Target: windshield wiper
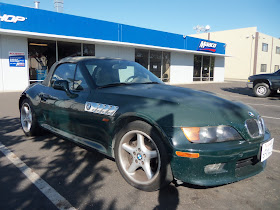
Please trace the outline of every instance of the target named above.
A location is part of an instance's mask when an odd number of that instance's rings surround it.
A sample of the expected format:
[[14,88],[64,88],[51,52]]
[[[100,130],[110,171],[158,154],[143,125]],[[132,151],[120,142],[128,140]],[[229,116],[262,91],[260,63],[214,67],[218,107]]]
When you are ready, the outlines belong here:
[[97,87],[97,89],[100,89],[110,87],[114,87],[119,86],[128,85],[128,83],[112,83],[110,84],[109,84],[102,86]]
[[144,83],[140,83],[143,84],[162,84],[158,82],[146,82]]
[[110,87],[122,86],[126,85],[139,84],[162,84],[158,82],[146,82],[144,83],[113,83],[102,86],[97,87],[97,89],[100,89]]

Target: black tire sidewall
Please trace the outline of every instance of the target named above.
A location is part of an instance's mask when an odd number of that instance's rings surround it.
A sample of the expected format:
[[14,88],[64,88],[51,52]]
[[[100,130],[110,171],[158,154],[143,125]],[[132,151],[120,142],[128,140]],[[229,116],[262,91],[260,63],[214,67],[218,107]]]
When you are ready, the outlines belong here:
[[[258,97],[268,97],[270,95],[271,91],[268,84],[264,83],[259,83],[255,85],[254,88],[254,94]],[[257,90],[259,86],[264,86],[267,90],[266,94],[260,95],[262,94],[258,94]]]
[[[129,184],[138,189],[145,191],[155,191],[169,184],[172,180],[173,179],[169,162],[170,162],[163,142],[156,131],[155,130],[151,125],[146,123],[142,121],[133,121],[124,126],[124,128],[119,131],[116,136],[116,140],[114,150],[115,158],[117,166],[120,172],[123,177]],[[149,185],[143,184],[139,184],[132,181],[126,174],[123,170],[122,166],[120,165],[119,152],[120,142],[122,138],[127,132],[131,131],[134,130],[138,130],[145,133],[151,137],[156,145],[159,151],[160,155],[160,161],[161,163],[159,173],[155,180],[151,183]]]

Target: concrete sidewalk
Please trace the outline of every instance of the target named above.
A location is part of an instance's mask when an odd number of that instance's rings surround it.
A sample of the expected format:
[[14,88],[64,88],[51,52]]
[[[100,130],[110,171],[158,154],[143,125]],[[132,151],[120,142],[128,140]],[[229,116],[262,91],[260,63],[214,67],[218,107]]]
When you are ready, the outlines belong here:
[[0,92],[0,117],[13,117],[18,116],[19,118],[19,108],[18,103],[21,93],[22,92]]

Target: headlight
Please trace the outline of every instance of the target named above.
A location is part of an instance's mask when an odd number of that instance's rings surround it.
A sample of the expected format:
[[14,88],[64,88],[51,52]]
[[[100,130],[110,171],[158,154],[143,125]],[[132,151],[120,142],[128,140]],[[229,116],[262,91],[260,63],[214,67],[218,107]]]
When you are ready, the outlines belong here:
[[183,127],[181,128],[184,133],[185,137],[191,142],[196,143],[206,143],[221,142],[234,140],[238,140],[242,139],[242,138],[238,132],[233,128],[229,126],[225,126],[221,125],[222,126],[212,127]]

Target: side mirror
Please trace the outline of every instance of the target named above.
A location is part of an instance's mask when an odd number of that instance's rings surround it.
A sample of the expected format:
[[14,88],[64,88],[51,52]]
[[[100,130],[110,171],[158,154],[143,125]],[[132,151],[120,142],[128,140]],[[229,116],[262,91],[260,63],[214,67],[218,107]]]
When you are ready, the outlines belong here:
[[57,90],[61,90],[66,92],[66,93],[70,98],[74,98],[78,96],[77,94],[71,93],[70,89],[69,88],[69,82],[65,80],[56,80],[58,81],[54,81],[52,85],[53,88]]
[[65,80],[56,80],[58,81],[54,81],[52,85],[53,88],[57,90],[62,90],[66,92],[67,92],[69,91],[70,93],[69,86],[69,82]]

